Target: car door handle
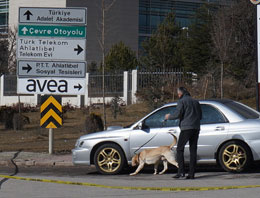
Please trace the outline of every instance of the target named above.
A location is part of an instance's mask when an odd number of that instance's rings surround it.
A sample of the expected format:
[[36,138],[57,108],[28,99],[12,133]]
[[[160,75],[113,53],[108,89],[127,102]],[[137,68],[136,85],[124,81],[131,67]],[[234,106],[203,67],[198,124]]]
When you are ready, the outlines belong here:
[[174,129],[170,129],[169,131],[168,129],[168,132],[172,133],[176,133],[178,132]]
[[223,126],[219,126],[215,128],[215,131],[221,131],[225,130],[225,127]]

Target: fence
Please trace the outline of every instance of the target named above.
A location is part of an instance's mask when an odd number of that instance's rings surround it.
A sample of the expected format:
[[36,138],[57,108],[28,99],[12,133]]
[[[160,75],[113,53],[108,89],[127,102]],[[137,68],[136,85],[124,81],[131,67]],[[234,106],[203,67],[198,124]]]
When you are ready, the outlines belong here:
[[[141,91],[141,90],[150,86],[162,86],[166,84],[170,84],[174,86],[178,86],[185,81],[189,80],[193,80],[194,74],[185,72],[181,69],[172,69],[174,70],[160,71],[162,70],[151,71],[135,70],[128,72],[109,73],[105,74],[105,91],[106,103],[109,103],[113,97],[120,96],[126,104],[135,103],[137,102],[136,94],[137,90]],[[81,96],[64,96],[62,101],[65,103],[69,103],[75,106],[87,106],[94,103],[103,103],[102,95],[103,96],[102,88],[103,84],[103,78],[102,74],[98,73],[86,73],[86,87],[88,88],[85,95]],[[18,96],[16,92],[17,86],[17,77],[14,75],[2,75],[0,83],[0,105],[12,105],[18,102]],[[39,104],[39,97],[36,93],[35,95],[20,95],[21,102],[26,103],[33,105]]]
[[17,86],[17,76],[15,75],[6,75],[4,79],[4,96],[17,96],[17,90],[16,92]]
[[[122,72],[121,73],[107,74],[105,74],[104,78],[105,84],[104,82],[105,92],[105,96],[108,97],[113,97],[117,95],[121,97],[123,97],[123,90],[124,76]],[[103,78],[102,74],[98,73],[91,74],[90,72],[89,77],[89,86],[88,84],[89,97],[102,97],[103,95],[103,91],[102,93],[103,87]]]
[[189,79],[192,79],[192,73],[190,73],[184,72],[184,70],[180,68],[175,68],[173,69],[168,69],[166,70],[158,69],[155,71],[145,71],[139,70],[138,73],[138,83],[137,81],[138,90],[152,86],[158,87],[168,85],[174,86],[174,87],[178,86],[183,83]]

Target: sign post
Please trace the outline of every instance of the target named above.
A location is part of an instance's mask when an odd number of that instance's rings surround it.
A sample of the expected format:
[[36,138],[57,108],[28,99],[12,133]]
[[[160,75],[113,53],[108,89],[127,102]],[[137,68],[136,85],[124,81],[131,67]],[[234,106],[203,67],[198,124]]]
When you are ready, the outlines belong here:
[[49,128],[49,154],[53,154],[53,144],[54,146],[53,141],[54,143],[53,139],[54,135],[53,134],[53,128]]
[[39,8],[35,7],[19,7],[19,19],[17,45],[17,61],[18,65],[17,72],[17,93],[22,94],[48,94],[41,97],[41,106],[40,110],[41,114],[40,127],[49,129],[49,153],[52,154],[54,141],[53,136],[53,129],[58,128],[62,126],[62,110],[61,95],[84,95],[86,90],[86,41],[87,9],[83,8],[55,8],[43,7]]
[[257,40],[256,47],[256,107],[257,111],[260,111],[260,67],[259,69],[260,65],[260,5],[258,5],[260,2],[260,0],[250,0],[251,2],[252,3],[256,5],[257,20],[256,21],[256,42]]
[[[256,69],[256,97],[257,103],[256,108],[257,106],[257,111],[260,111],[260,67],[259,69],[260,65],[260,5],[258,5],[256,6],[257,14],[257,29],[256,27],[257,31],[257,52]],[[257,1],[257,4],[260,3],[260,1]]]
[[62,116],[62,112],[61,97],[59,96],[50,96],[46,95],[41,97],[41,104],[40,111],[41,115],[40,126],[43,128],[48,128],[49,130],[49,154],[53,154],[53,146],[54,142],[53,137],[53,128],[58,128],[62,126],[62,121],[63,123]]

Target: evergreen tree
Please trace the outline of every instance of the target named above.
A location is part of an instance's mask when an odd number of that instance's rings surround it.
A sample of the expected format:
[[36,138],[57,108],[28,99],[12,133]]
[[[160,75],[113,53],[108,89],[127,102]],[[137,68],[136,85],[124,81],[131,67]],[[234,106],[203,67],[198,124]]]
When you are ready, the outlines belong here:
[[127,47],[122,41],[118,43],[114,45],[113,45],[108,53],[105,58],[106,71],[110,71],[123,70],[127,71],[128,70],[134,69],[136,68],[138,63],[137,60],[135,52],[128,47]]
[[163,22],[159,25],[157,30],[151,36],[148,40],[144,41],[142,45],[143,49],[143,55],[140,59],[142,67],[152,69],[159,68],[163,69],[170,68],[177,68],[182,67],[183,63],[182,62],[182,57],[180,53],[180,44],[179,39],[181,32],[181,28],[176,24],[175,17],[174,13],[169,13]]
[[230,63],[231,63],[227,69],[228,74],[232,76],[242,84],[248,87],[254,85],[255,78],[256,50],[256,42],[257,44],[256,37],[256,6],[249,1],[240,0],[232,6],[228,12],[233,12],[233,13],[229,20],[233,20],[234,24],[233,46],[230,50]]
[[212,58],[212,41],[210,32],[212,25],[212,18],[211,14],[212,8],[209,4],[204,4],[197,10],[194,21],[188,29],[188,35],[186,39],[184,40],[183,45],[182,52],[184,60],[184,66],[187,71],[191,71],[199,74],[205,72],[208,63]]

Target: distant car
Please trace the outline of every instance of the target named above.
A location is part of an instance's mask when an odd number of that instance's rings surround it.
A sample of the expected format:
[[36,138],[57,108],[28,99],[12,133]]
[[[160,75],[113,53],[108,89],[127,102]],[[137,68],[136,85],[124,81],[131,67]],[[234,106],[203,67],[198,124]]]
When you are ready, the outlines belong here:
[[[260,124],[259,113],[253,109],[245,105],[235,101],[229,100],[200,100],[203,116],[201,123],[201,129],[198,144],[198,163],[214,164],[219,163],[224,170],[231,172],[241,172],[252,162],[260,159]],[[120,172],[124,166],[131,163],[131,158],[137,153],[144,149],[154,148],[163,145],[170,145],[173,141],[172,136],[167,132],[172,132],[178,137],[180,133],[179,124],[179,120],[172,120],[165,122],[164,119],[165,114],[171,113],[175,111],[177,103],[170,103],[159,108],[149,114],[137,122],[125,128],[119,127],[110,128],[106,131],[99,132],[82,136],[77,141],[75,147],[72,151],[74,165],[88,165],[95,164],[97,170],[103,174],[116,174]],[[185,160],[189,160],[189,154],[188,149],[185,149]],[[187,143],[186,148],[189,146]]]

